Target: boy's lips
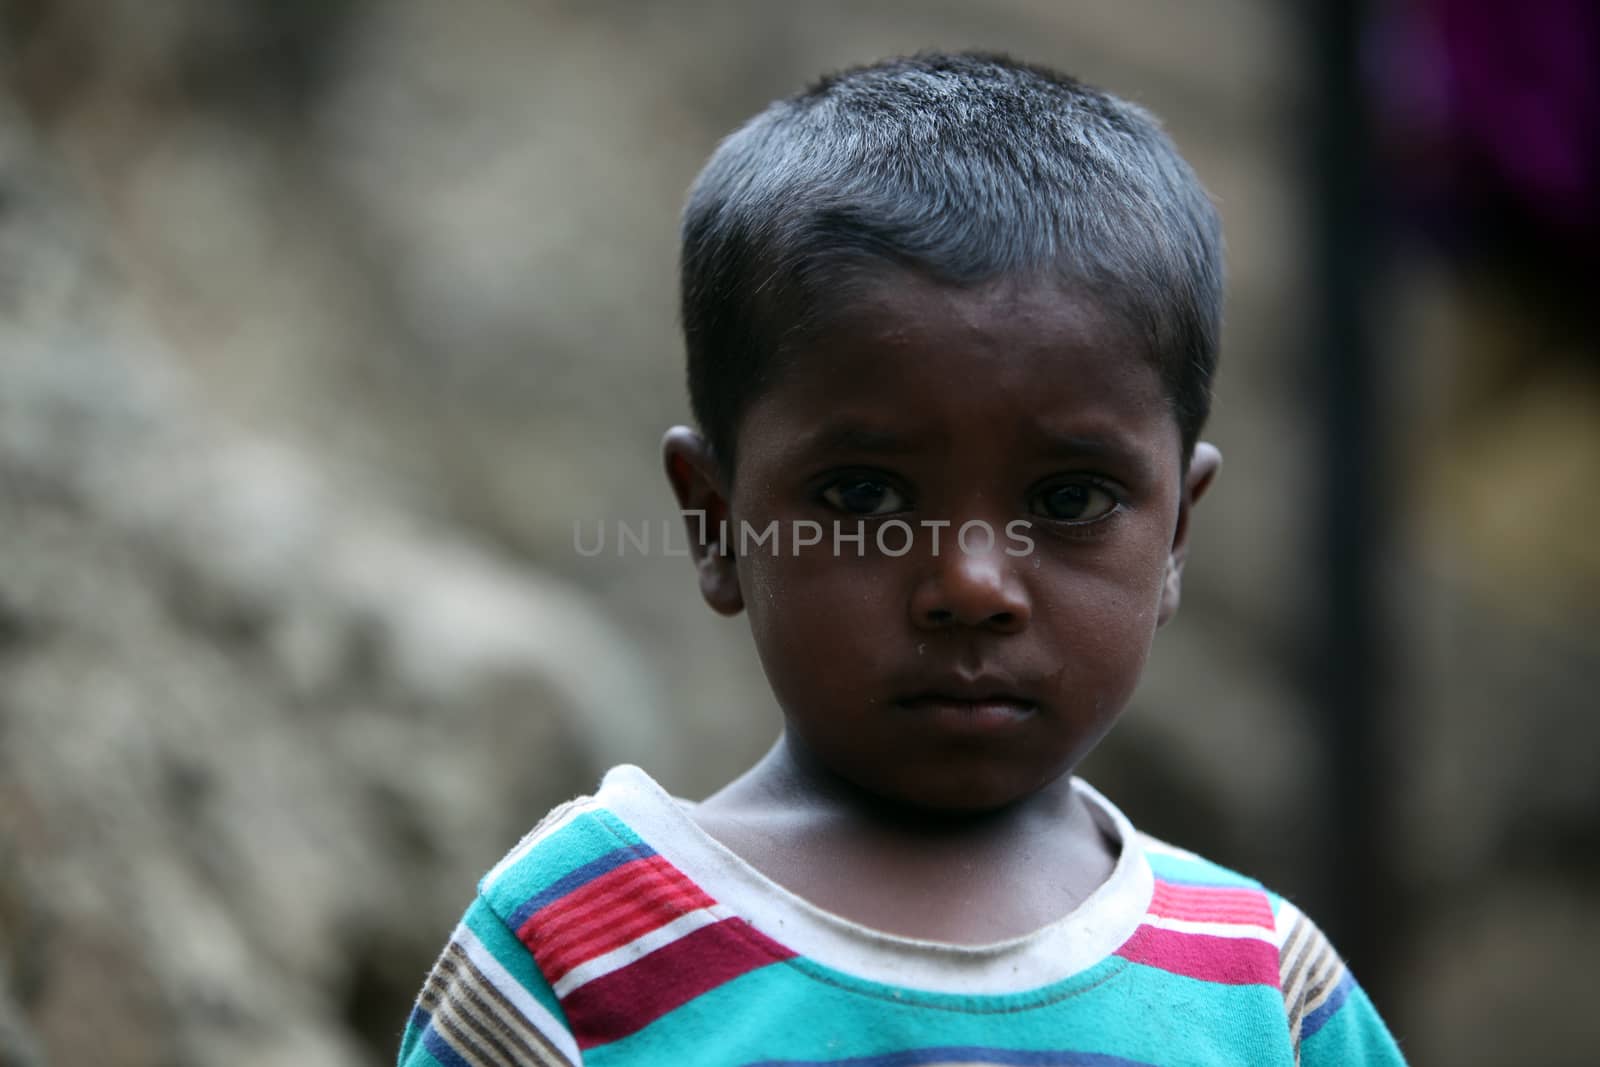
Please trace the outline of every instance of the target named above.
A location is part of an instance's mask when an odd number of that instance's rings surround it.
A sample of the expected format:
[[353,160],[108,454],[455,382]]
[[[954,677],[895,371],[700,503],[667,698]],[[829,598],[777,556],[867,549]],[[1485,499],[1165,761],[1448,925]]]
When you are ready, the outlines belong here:
[[937,694],[926,694],[906,701],[898,702],[898,706],[938,730],[962,734],[991,734],[1013,729],[1030,720],[1035,712],[1035,704],[1001,696],[971,700],[951,698]]
[[1013,725],[1030,717],[1037,710],[1037,703],[1026,689],[1009,678],[996,675],[950,676],[929,683],[926,688],[915,690],[894,702],[899,707],[934,719],[943,725],[964,729],[995,729]]
[[1007,693],[993,693],[976,696],[957,695],[944,692],[926,692],[896,702],[903,707],[915,707],[937,705],[968,705],[975,706],[1002,705],[1024,710],[1032,709],[1035,705],[1032,701]]
[[904,695],[897,699],[897,703],[908,704],[921,701],[980,703],[998,702],[1031,705],[1035,704],[1034,687],[1023,682],[1010,673],[997,670],[987,670],[971,673],[952,671],[935,674],[925,673],[912,679],[906,679],[898,687]]

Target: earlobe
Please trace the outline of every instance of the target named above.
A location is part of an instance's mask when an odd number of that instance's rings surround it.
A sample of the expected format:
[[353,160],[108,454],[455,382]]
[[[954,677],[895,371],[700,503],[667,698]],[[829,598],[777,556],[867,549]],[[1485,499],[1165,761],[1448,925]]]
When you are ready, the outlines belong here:
[[731,616],[743,609],[743,603],[731,538],[727,538],[729,511],[728,495],[723,483],[720,467],[708,443],[701,434],[687,427],[675,426],[667,431],[662,442],[664,468],[684,520],[690,555],[696,569],[702,597],[711,608],[721,614]]
[[1204,495],[1213,483],[1221,465],[1222,458],[1219,449],[1204,441],[1196,443],[1179,501],[1179,511],[1172,544],[1168,557],[1157,621],[1158,627],[1172,619],[1180,603],[1182,571],[1187,557],[1191,514],[1195,505]]

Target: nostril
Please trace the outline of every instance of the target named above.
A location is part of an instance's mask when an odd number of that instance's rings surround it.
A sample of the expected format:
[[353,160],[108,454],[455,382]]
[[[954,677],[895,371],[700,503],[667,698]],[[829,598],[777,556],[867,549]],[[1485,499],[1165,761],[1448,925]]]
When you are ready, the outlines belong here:
[[940,624],[946,623],[952,621],[953,617],[953,613],[948,610],[942,609],[936,609],[928,613],[927,617],[930,622]]

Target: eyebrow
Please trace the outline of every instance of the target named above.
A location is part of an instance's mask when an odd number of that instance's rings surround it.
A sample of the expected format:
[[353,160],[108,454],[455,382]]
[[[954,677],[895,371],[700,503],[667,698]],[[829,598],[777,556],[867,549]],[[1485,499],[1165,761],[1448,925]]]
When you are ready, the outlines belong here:
[[1115,434],[1079,433],[1065,433],[1036,423],[1027,427],[1026,433],[1041,448],[1055,455],[1092,458],[1129,465],[1139,476],[1149,478],[1153,473],[1153,463],[1143,450],[1133,446]]
[[801,436],[794,444],[794,450],[813,453],[852,452],[889,455],[904,454],[914,449],[916,442],[903,434],[859,422],[842,420],[823,424]]
[[1115,457],[1132,451],[1113,436],[1108,435],[1059,432],[1045,427],[1035,425],[1028,428],[1027,434],[1036,444],[1053,452]]

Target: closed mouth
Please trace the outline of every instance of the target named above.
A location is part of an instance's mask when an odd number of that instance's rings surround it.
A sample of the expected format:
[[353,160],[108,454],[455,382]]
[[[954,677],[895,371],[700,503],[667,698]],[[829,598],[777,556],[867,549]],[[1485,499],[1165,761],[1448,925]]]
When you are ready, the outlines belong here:
[[1011,709],[1020,712],[1032,711],[1035,706],[1033,702],[1009,693],[993,693],[977,695],[946,692],[924,692],[897,702],[902,706],[910,709],[923,708],[951,708],[970,707],[974,709],[984,708]]
[[898,706],[917,721],[960,735],[992,736],[996,734],[1008,734],[1034,719],[1038,705],[1007,691],[974,694],[958,690],[954,692],[937,691],[920,693],[898,702]]
[[959,690],[954,692],[938,691],[919,693],[896,703],[901,711],[924,728],[930,728],[942,735],[972,739],[1012,737],[1036,718],[1037,705],[1009,691],[970,693]]

